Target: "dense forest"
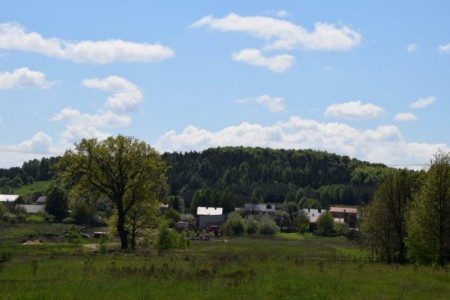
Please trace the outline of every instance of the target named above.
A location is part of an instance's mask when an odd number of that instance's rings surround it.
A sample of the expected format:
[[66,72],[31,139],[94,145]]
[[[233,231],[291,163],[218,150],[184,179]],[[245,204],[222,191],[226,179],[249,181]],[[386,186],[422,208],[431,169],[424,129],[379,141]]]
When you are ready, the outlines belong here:
[[[223,206],[227,212],[246,203],[272,202],[277,203],[293,201],[305,205],[326,207],[333,204],[357,205],[369,202],[378,185],[382,182],[388,169],[385,165],[369,163],[322,151],[308,150],[277,150],[265,148],[230,147],[208,149],[202,152],[166,153],[162,155],[167,164],[167,173],[169,188],[168,199],[175,208],[188,210],[198,205]],[[51,167],[59,158],[53,157],[32,160],[24,163],[21,167],[0,170],[0,193],[13,193],[15,188],[38,181],[46,181],[52,177]]]
[[[171,199],[175,207],[179,202],[186,207],[195,207],[199,205],[223,206],[241,206],[245,203],[251,202],[255,203],[266,202],[278,203],[293,201],[297,203],[317,200],[323,208],[333,204],[356,205],[369,202],[378,184],[381,183],[388,168],[381,164],[373,164],[322,151],[306,150],[277,150],[264,148],[225,147],[208,149],[202,152],[172,153],[163,153],[163,159],[167,162],[168,168],[167,172],[170,191]],[[235,201],[231,205],[228,201]]]

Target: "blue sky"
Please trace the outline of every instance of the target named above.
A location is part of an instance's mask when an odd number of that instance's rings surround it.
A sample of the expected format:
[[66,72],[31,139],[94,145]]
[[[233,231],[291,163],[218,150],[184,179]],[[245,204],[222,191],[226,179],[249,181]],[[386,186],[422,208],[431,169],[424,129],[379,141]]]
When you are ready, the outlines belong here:
[[0,167],[20,166],[23,161],[50,155],[59,155],[82,138],[102,138],[119,133],[136,137],[149,143],[160,151],[202,150],[209,147],[235,145],[296,149],[318,149],[394,166],[424,166],[438,149],[449,152],[450,40],[450,22],[447,16],[450,6],[446,1],[167,1],[38,1],[9,1],[3,4],[0,15]]

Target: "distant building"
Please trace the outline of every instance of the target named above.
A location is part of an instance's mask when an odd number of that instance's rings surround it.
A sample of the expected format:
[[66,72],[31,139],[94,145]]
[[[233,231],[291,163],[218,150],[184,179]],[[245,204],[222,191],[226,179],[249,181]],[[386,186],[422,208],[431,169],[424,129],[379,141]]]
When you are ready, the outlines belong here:
[[46,205],[47,199],[47,197],[45,196],[41,196],[37,199],[36,204],[42,205]]
[[244,213],[247,215],[258,215],[271,214],[275,214],[275,208],[276,210],[275,204],[267,203],[259,204],[255,204],[249,203],[244,205]]
[[333,217],[337,223],[345,223],[349,225],[349,227],[354,228],[357,226],[358,215],[358,211],[357,208],[351,207],[330,207],[330,212]]
[[212,226],[221,226],[226,220],[226,215],[223,215],[223,208],[219,207],[198,207],[197,210],[197,226],[200,228],[204,229],[208,229]]
[[318,209],[313,209],[307,208],[309,209],[303,209],[303,211],[309,220],[309,231],[315,231],[317,228],[317,220],[322,213],[326,212],[326,210]]
[[0,194],[0,202],[14,202],[19,199],[20,196],[18,195],[12,195],[4,194]]
[[22,208],[25,209],[27,213],[32,214],[44,213],[45,211],[45,205],[32,205],[18,204],[15,206],[15,210]]

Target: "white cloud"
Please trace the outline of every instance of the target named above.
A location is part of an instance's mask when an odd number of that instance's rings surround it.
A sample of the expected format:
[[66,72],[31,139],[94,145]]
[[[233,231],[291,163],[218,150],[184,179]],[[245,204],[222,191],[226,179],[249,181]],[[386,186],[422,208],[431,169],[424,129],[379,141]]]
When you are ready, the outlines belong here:
[[291,49],[297,47],[302,47],[308,50],[321,50],[325,51],[340,50],[348,50],[357,47],[361,41],[361,35],[357,32],[349,27],[344,25],[337,27],[333,24],[322,23],[320,22],[315,23],[313,32],[309,32],[304,28],[293,23],[287,21],[264,16],[255,16],[245,17],[232,13],[222,18],[215,18],[211,15],[204,17],[191,25],[190,28],[208,27],[215,30],[241,32],[246,32],[255,37],[265,39],[267,42],[264,49]]
[[337,118],[356,119],[371,119],[379,117],[384,111],[381,107],[375,105],[370,103],[364,104],[359,100],[357,101],[351,101],[339,104],[334,104],[327,107],[324,113],[325,116],[332,116]]
[[438,49],[439,53],[443,54],[447,54],[450,53],[450,43],[447,43],[449,44],[439,46]]
[[318,149],[345,155],[373,162],[381,162],[390,165],[424,166],[438,149],[446,151],[450,149],[446,144],[437,144],[413,143],[405,141],[397,126],[380,126],[375,129],[365,130],[360,130],[344,124],[336,123],[323,123],[316,121],[292,117],[288,121],[275,123],[271,126],[264,126],[257,124],[241,123],[240,125],[227,127],[217,132],[213,132],[189,125],[179,134],[174,131],[169,131],[159,138],[156,146],[163,151],[177,151],[202,150],[210,147],[223,146],[254,146],[289,149]]
[[280,112],[285,111],[286,108],[284,103],[285,99],[278,97],[272,97],[268,95],[262,95],[255,98],[251,98],[239,99],[234,102],[239,103],[254,103],[265,106],[270,112]]
[[406,51],[409,53],[412,53],[417,51],[418,49],[418,48],[417,44],[413,43],[410,43],[412,44],[408,44],[406,47]]
[[90,79],[86,79],[82,82],[85,87],[98,89],[113,93],[113,95],[109,97],[105,105],[108,108],[117,111],[127,111],[131,110],[136,109],[138,105],[143,99],[143,95],[139,88],[134,84],[123,78],[116,76],[111,76],[102,79],[96,78]]
[[41,153],[49,151],[52,141],[51,137],[46,134],[42,132],[38,132],[38,133],[34,135],[31,139],[23,142],[19,145],[19,148],[23,150],[35,152],[41,152]]
[[417,118],[413,113],[407,112],[402,112],[404,113],[399,113],[394,116],[394,120],[399,121],[416,121],[417,119]]
[[66,130],[61,134],[62,138],[62,144],[66,145],[70,145],[78,141],[83,138],[96,138],[103,139],[111,135],[110,133],[101,131],[97,128],[113,128],[126,126],[131,123],[131,117],[124,115],[119,115],[112,112],[108,112],[93,114],[82,113],[78,110],[71,108],[66,108],[54,115],[50,120],[55,122],[66,121]]
[[54,83],[46,80],[46,76],[44,73],[36,71],[32,71],[25,67],[25,68],[16,69],[12,72],[0,72],[0,89],[26,88],[39,88],[46,89],[51,87]]
[[244,49],[232,55],[233,60],[241,62],[244,62],[248,64],[262,67],[266,67],[272,71],[278,73],[282,73],[292,66],[295,60],[293,56],[285,54],[281,55],[277,55],[270,57],[266,57],[262,54],[260,50],[256,49]]
[[0,23],[0,49],[11,50],[15,50],[38,53],[57,58],[62,59],[72,60],[76,62],[83,62],[99,64],[105,64],[118,61],[127,62],[146,62],[159,61],[170,58],[174,56],[174,51],[168,47],[158,44],[137,43],[125,41],[119,39],[98,41],[83,41],[77,42],[67,41],[56,38],[45,38],[36,32],[26,32],[25,28],[18,24],[14,23]]
[[414,109],[420,109],[425,108],[425,107],[430,105],[434,102],[436,101],[436,97],[430,96],[425,98],[420,98],[416,101],[410,104],[410,107]]
[[262,13],[263,15],[267,15],[274,16],[282,18],[288,17],[292,15],[289,11],[285,10],[270,10]]

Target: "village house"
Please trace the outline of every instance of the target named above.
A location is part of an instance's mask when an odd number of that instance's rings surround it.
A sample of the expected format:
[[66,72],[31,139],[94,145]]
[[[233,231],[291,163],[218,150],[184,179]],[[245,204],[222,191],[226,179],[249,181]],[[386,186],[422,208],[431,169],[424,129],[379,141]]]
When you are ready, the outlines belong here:
[[20,196],[19,195],[1,194],[0,195],[0,203],[3,203],[11,212],[13,211],[16,204],[20,198]]
[[336,223],[343,223],[348,224],[350,228],[357,228],[358,212],[357,208],[351,207],[330,207],[330,212],[334,219]]
[[209,230],[211,226],[220,227],[226,220],[226,215],[223,215],[223,208],[219,207],[198,207],[197,210],[197,224],[198,228],[203,229]]
[[244,214],[247,215],[260,215],[271,214],[275,214],[275,204],[268,203],[258,204],[256,204],[248,203],[244,205]]
[[307,208],[308,209],[303,209],[303,211],[308,218],[309,220],[309,231],[313,231],[317,229],[317,220],[322,213],[326,212],[326,210],[319,209],[315,209]]

